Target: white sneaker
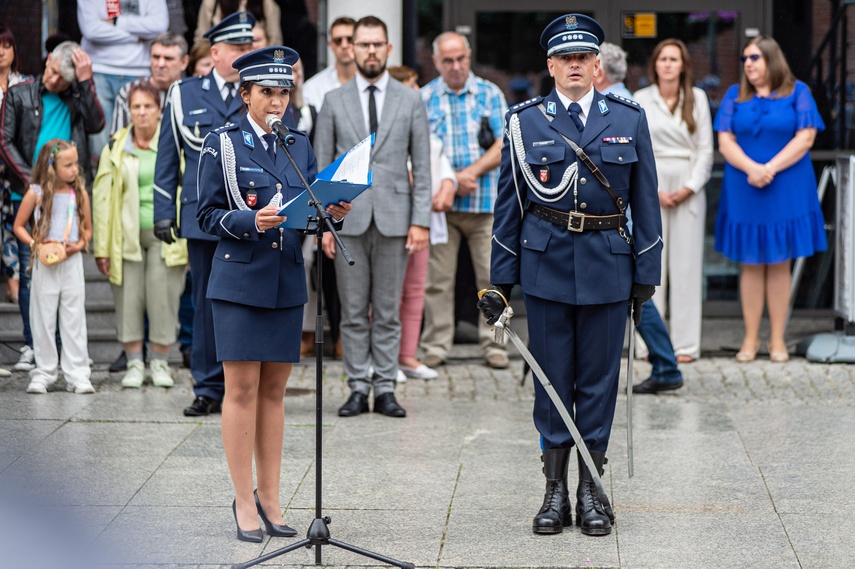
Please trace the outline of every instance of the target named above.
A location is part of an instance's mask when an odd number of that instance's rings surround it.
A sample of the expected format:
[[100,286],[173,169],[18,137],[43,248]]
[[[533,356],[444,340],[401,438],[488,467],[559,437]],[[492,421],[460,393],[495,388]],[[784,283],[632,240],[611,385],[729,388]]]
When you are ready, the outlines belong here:
[[35,380],[30,382],[26,390],[27,393],[36,394],[47,394],[47,386],[43,383]]
[[84,381],[74,385],[68,384],[67,386],[67,390],[76,394],[92,394],[96,392],[94,388],[89,380],[84,380]]
[[145,366],[142,360],[133,359],[128,361],[126,373],[121,381],[121,385],[126,388],[140,388],[143,383],[145,375]]
[[170,388],[174,386],[174,381],[167,361],[163,359],[151,359],[150,365],[152,380],[153,384],[158,387]]
[[12,375],[10,371],[5,369],[6,368],[0,368],[0,377],[8,377]]
[[407,376],[403,370],[398,368],[396,376],[396,382],[399,383],[403,383],[407,381]]
[[428,380],[436,379],[438,376],[438,372],[430,368],[424,364],[422,364],[415,368],[403,365],[401,365],[401,370],[408,378]]
[[26,345],[20,349],[21,354],[19,359],[13,367],[14,370],[21,371],[29,371],[35,368],[35,356],[32,348]]

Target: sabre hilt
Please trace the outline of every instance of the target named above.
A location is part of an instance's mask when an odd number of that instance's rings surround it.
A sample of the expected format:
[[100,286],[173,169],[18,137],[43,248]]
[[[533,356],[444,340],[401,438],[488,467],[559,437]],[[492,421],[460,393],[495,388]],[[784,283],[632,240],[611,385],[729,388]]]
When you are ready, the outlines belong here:
[[512,308],[509,304],[503,311],[501,315],[494,324],[493,333],[494,331],[494,342],[501,345],[505,345],[506,341],[505,332],[505,326],[514,313]]

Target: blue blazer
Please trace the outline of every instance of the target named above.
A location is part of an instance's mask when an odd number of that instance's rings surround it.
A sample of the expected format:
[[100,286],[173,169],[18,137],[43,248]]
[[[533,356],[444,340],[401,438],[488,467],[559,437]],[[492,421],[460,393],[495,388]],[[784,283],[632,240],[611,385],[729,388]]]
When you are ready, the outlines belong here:
[[[242,99],[236,95],[228,109],[217,88],[212,71],[208,76],[187,78],[174,83],[168,93],[162,119],[161,134],[158,145],[154,184],[154,221],[169,219],[177,221],[179,236],[191,239],[214,240],[213,236],[201,231],[196,220],[197,198],[197,174],[199,162],[199,152],[206,135],[213,130],[229,123],[237,123],[244,114]],[[182,153],[184,160],[183,179],[181,168]],[[180,204],[176,195],[181,186]]]
[[[281,148],[277,150],[275,164],[270,157],[245,116],[238,123],[215,130],[205,138],[199,169],[198,229],[219,240],[213,260],[206,297],[264,308],[283,308],[306,304],[307,296],[301,241],[302,233],[296,230],[272,228],[260,233],[255,226],[255,212],[266,206],[277,191],[281,191],[283,204],[297,196],[303,189],[298,176]],[[314,153],[305,134],[293,130],[297,141],[288,149],[310,183],[318,172]],[[225,181],[220,133],[226,133],[234,149],[235,161],[234,167],[239,194],[248,209],[239,209]]]
[[[582,305],[611,303],[629,299],[633,283],[656,285],[660,281],[661,225],[656,168],[645,113],[637,104],[613,95],[604,96],[596,91],[584,131],[579,133],[554,89],[546,98],[538,97],[513,107],[507,112],[497,199],[495,203],[490,281],[497,284],[521,284],[525,294],[553,301]],[[561,134],[578,144],[602,171],[612,188],[632,208],[632,245],[614,229],[577,233],[534,216],[525,209],[531,202],[565,212],[573,210],[592,215],[611,215],[619,213],[614,200],[589,169],[579,159],[576,197],[572,185],[563,197],[549,193],[561,185],[566,171],[578,163],[576,156]],[[511,118],[518,117],[522,154],[509,139]],[[544,191],[535,191],[523,175],[521,159]]]

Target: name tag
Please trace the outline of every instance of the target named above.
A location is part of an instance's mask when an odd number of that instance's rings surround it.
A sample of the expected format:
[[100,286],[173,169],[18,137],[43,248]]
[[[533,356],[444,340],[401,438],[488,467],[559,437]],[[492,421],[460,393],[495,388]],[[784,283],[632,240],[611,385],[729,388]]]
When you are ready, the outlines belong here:
[[539,147],[543,146],[554,145],[555,144],[555,140],[548,140],[544,141],[537,141],[533,142],[532,146],[535,147]]
[[189,111],[186,115],[191,116],[205,113],[209,109],[205,108],[200,108],[202,109],[197,109]]
[[242,167],[239,168],[241,172],[247,172],[262,173],[265,171],[261,168],[247,167],[240,166]]

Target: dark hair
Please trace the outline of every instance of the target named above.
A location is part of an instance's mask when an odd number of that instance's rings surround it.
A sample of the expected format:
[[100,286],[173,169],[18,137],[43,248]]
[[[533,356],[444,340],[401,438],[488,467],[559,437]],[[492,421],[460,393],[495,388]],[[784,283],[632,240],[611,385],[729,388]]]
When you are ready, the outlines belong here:
[[388,67],[389,74],[395,79],[403,83],[413,77],[418,78],[418,73],[413,69],[405,65]]
[[380,19],[374,16],[366,16],[358,20],[354,25],[353,34],[355,38],[357,30],[361,27],[379,27],[383,29],[384,35],[388,41],[388,32],[386,24]]
[[8,44],[12,47],[13,53],[13,57],[10,70],[17,73],[18,69],[18,56],[16,40],[12,31],[9,27],[2,23],[0,23],[0,44]]
[[[795,78],[778,43],[772,37],[761,34],[747,41],[743,47],[743,51],[752,45],[756,46],[760,51],[766,63],[766,77],[772,98],[780,98],[788,96],[793,92],[795,84]],[[739,95],[736,101],[743,102],[749,100],[756,94],[756,89],[748,80],[744,73],[744,67],[740,80]]]
[[147,94],[153,99],[160,109],[161,105],[160,90],[151,83],[149,79],[143,79],[132,82],[131,86],[129,90],[127,99],[129,108],[134,95],[139,92]]
[[690,133],[694,133],[697,127],[695,122],[693,113],[694,109],[694,94],[692,90],[693,85],[692,64],[688,49],[684,42],[678,39],[672,38],[668,38],[658,43],[655,47],[650,58],[648,68],[648,74],[651,84],[656,84],[658,89],[658,76],[656,72],[656,61],[665,47],[672,46],[677,47],[680,51],[682,67],[680,75],[679,88],[683,98],[681,113],[682,119],[685,122]]
[[180,51],[180,57],[182,58],[188,54],[188,46],[187,41],[182,35],[167,31],[160,34],[152,40],[152,44],[159,44],[165,47],[169,47],[178,46]]
[[343,16],[335,19],[332,23],[329,28],[329,33],[331,34],[333,28],[342,25],[353,26],[357,23],[352,17]]

